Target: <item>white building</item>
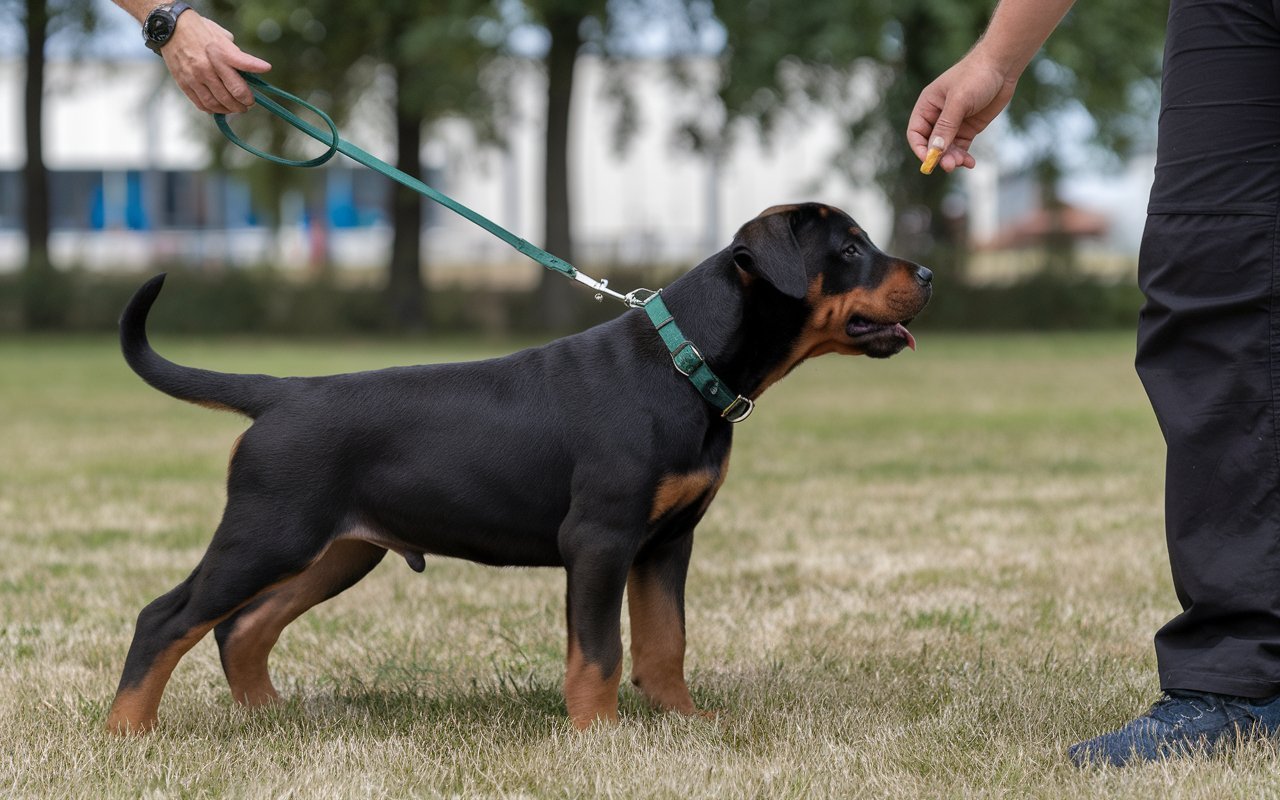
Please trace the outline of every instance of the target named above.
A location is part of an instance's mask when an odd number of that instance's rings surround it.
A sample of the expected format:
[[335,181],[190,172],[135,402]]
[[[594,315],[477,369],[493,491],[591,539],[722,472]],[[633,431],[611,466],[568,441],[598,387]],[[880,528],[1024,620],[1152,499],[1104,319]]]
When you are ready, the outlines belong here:
[[[300,196],[286,196],[279,238],[259,224],[251,194],[233,172],[228,179],[209,169],[213,122],[182,98],[158,59],[146,57],[84,63],[57,60],[49,66],[45,129],[46,162],[54,174],[54,259],[95,268],[141,268],[180,260],[221,265],[271,263],[303,268],[313,258],[318,230],[334,263],[352,273],[384,264],[391,240],[383,209],[390,181],[340,156],[326,165],[326,225],[308,228]],[[574,235],[579,265],[692,264],[726,244],[738,226],[770,205],[813,199],[843,207],[879,240],[888,238],[889,212],[878,189],[854,186],[830,165],[844,138],[834,115],[815,107],[800,120],[784,121],[767,148],[751,130],[740,131],[728,156],[720,165],[677,144],[677,122],[702,110],[675,88],[661,62],[638,60],[627,65],[639,126],[625,151],[614,147],[616,110],[608,95],[604,64],[588,56],[579,63],[570,146]],[[539,244],[544,223],[541,203],[544,77],[533,64],[514,71],[516,111],[505,149],[477,145],[464,123],[443,124],[431,133],[421,153],[427,182],[525,238]],[[428,212],[423,242],[430,271],[437,279],[475,274],[517,282],[537,280],[536,268],[501,242],[441,208]],[[0,61],[0,272],[17,269],[25,257],[21,223],[20,172],[25,159],[22,131],[23,64],[14,58]],[[1118,220],[1109,250],[1133,254],[1150,181],[1150,161],[1140,161],[1123,176],[1081,176],[1067,182],[1065,195],[1073,204],[1105,212]],[[1022,209],[1002,190],[997,159],[985,158],[981,169],[967,176],[970,219],[976,241]],[[392,141],[375,123],[344,127],[343,137],[384,159],[392,159]],[[280,65],[269,80],[288,90],[288,71]],[[989,154],[998,151],[995,130],[979,141]],[[364,113],[358,119],[379,119],[386,114]]]
[[[310,250],[300,198],[285,200],[283,234],[278,241],[257,224],[248,190],[236,180],[224,182],[209,174],[211,119],[195,110],[176,90],[158,58],[100,63],[54,62],[49,69],[45,127],[46,163],[54,175],[54,259],[99,268],[138,267],[179,257],[245,264],[267,262],[304,266]],[[738,226],[769,205],[816,198],[845,208],[871,231],[887,236],[888,214],[877,190],[852,186],[829,165],[842,137],[834,119],[822,115],[781,131],[774,148],[765,148],[754,135],[743,135],[727,160],[720,165],[678,146],[674,129],[689,100],[681,100],[659,62],[637,61],[628,66],[640,125],[625,151],[615,149],[615,110],[606,93],[604,65],[586,57],[579,65],[570,145],[574,233],[580,264],[689,264],[724,246]],[[545,82],[538,68],[518,69],[516,120],[505,150],[475,144],[465,123],[444,124],[432,133],[422,153],[428,183],[537,244],[543,228],[541,163]],[[387,180],[340,156],[327,165],[328,241],[335,263],[351,269],[384,263],[391,233],[378,206]],[[21,105],[24,70],[20,60],[0,61],[0,270],[14,270],[23,260],[19,182],[24,158]],[[467,222],[441,209],[429,215],[423,241],[432,267],[520,264],[524,258]],[[383,159],[392,159],[392,141],[373,124],[344,128],[342,136]],[[289,76],[281,69],[269,78],[287,90]]]

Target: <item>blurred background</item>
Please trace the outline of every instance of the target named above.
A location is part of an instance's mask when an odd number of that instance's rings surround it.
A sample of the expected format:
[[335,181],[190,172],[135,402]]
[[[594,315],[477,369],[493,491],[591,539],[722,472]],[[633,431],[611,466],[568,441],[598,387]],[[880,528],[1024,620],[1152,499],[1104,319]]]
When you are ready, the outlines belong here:
[[[233,32],[240,47],[273,63],[267,79],[331,112],[347,139],[622,290],[662,284],[726,245],[738,227],[769,205],[816,199],[848,210],[884,249],[934,268],[939,292],[918,325],[967,329],[1129,327],[1137,315],[1136,254],[1152,172],[1165,3],[1109,0],[1078,5],[1027,71],[1011,107],[977,143],[978,170],[923,177],[902,133],[918,92],[968,50],[984,28],[994,0],[409,0],[234,3],[209,0],[196,8]],[[614,315],[620,310],[519,255],[476,227],[340,156],[313,171],[273,166],[232,148],[178,90],[130,17],[105,0],[0,0],[0,330],[109,330],[140,277],[166,270],[183,278],[155,312],[168,329],[306,334],[569,331]],[[320,151],[259,109],[231,120],[257,146],[297,158]]]

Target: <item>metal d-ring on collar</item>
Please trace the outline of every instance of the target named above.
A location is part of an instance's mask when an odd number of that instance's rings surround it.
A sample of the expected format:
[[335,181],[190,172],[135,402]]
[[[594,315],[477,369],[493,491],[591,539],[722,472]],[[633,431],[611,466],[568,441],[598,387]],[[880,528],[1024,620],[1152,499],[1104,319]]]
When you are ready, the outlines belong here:
[[[608,281],[590,278],[572,265],[519,237],[480,214],[341,138],[333,120],[319,108],[262,80],[253,74],[241,73],[251,88],[257,104],[306,135],[326,145],[327,151],[314,159],[288,160],[265,152],[250,145],[235,133],[221,114],[213,115],[219,130],[234,144],[256,156],[277,164],[299,167],[316,167],[326,162],[338,152],[444,206],[477,225],[543,266],[595,290],[597,302],[607,295],[630,307],[644,309],[668,348],[676,369],[689,379],[705,400],[721,412],[721,417],[732,423],[742,422],[751,414],[754,404],[750,399],[732,392],[712,371],[699,351],[682,333],[661,298],[660,291],[637,289],[624,295],[608,287]],[[310,124],[279,104],[268,95],[296,104],[312,112],[325,124],[326,130]]]

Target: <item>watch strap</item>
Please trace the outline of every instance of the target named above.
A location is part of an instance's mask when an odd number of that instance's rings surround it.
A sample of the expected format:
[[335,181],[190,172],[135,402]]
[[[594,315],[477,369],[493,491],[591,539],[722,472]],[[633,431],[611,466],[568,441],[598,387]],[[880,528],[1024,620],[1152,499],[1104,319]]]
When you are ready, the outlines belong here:
[[[191,8],[190,4],[181,1],[159,5],[149,13],[143,25],[144,44],[159,56],[161,49],[171,38],[176,28],[177,22],[180,15]],[[148,32],[147,20],[158,12],[164,12],[171,20],[169,36],[159,43],[152,39]]]

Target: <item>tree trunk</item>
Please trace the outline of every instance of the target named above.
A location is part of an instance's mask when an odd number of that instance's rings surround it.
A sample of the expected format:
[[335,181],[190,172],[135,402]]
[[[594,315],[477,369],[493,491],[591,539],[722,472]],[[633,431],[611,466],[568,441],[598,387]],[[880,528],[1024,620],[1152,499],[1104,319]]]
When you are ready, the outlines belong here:
[[28,329],[54,328],[61,320],[61,302],[48,252],[50,228],[49,180],[44,161],[42,136],[45,57],[44,49],[49,20],[48,10],[45,0],[32,0],[27,3],[26,28],[26,78],[24,99],[26,159],[24,170],[24,189],[25,223],[28,253],[22,284],[24,323]]
[[1074,239],[1065,228],[1065,217],[1066,207],[1058,192],[1061,171],[1053,155],[1044,155],[1035,167],[1035,172],[1040,183],[1041,205],[1049,219],[1049,227],[1043,243],[1043,273],[1061,278],[1070,278],[1076,273],[1077,257]]
[[[574,264],[571,219],[568,144],[575,63],[582,44],[581,27],[585,18],[581,12],[557,11],[548,15],[546,26],[552,38],[547,60],[547,126],[545,144],[545,172],[544,191],[545,223],[544,248],[551,253]],[[574,286],[561,275],[547,270],[541,277],[539,287],[540,313],[547,327],[557,332],[575,328],[577,318]]]
[[[387,287],[389,319],[393,327],[399,330],[418,331],[425,329],[427,321],[424,299],[425,290],[421,271],[422,255],[421,240],[422,196],[396,182],[392,191],[393,240]],[[420,115],[408,112],[398,105],[396,115],[397,149],[396,166],[411,177],[421,179],[420,155],[422,142],[422,120]],[[401,75],[397,74],[397,86],[403,85]]]

